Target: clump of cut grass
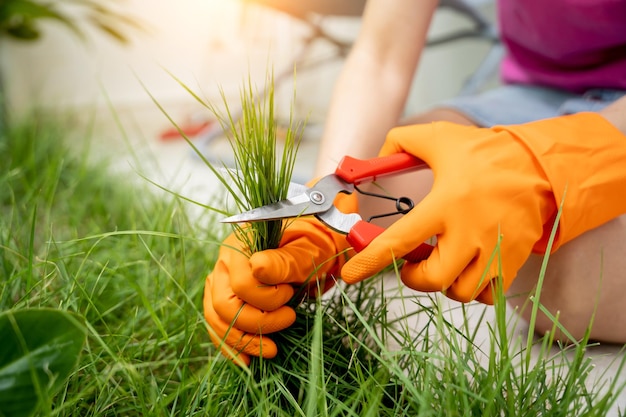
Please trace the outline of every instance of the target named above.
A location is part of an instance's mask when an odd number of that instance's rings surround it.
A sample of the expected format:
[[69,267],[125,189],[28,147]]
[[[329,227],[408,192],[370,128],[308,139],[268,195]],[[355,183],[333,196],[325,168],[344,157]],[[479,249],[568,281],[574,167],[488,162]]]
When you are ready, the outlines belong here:
[[[281,136],[279,140],[279,129],[275,115],[273,74],[269,73],[263,90],[256,88],[250,77],[240,91],[240,106],[238,111],[233,111],[223,91],[221,93],[224,110],[220,110],[216,105],[201,98],[178,79],[174,79],[215,116],[220,124],[232,150],[233,166],[228,166],[223,162],[221,167],[209,161],[206,157],[180,129],[153,97],[155,102],[225,188],[234,202],[238,212],[246,211],[282,200],[287,198],[298,151],[304,128],[304,122],[296,122],[291,111],[288,124],[281,129]],[[279,220],[260,222],[252,222],[243,227],[237,224],[233,224],[236,234],[250,254],[267,249],[274,249],[278,247],[287,223]],[[224,215],[224,208],[206,207]]]
[[[278,130],[274,110],[274,83],[272,77],[261,95],[254,87],[250,79],[241,94],[241,116],[235,119],[224,97],[227,118],[220,117],[232,148],[234,159],[234,169],[224,170],[229,175],[217,174],[223,184],[232,183],[234,188],[229,190],[240,212],[246,211],[285,199],[287,197],[295,163],[297,151],[302,137],[303,124],[295,126],[292,114],[286,128],[282,151],[278,150]],[[251,253],[278,248],[284,229],[284,222],[280,220],[250,223],[243,229],[238,225],[234,225],[237,235],[245,244]],[[215,114],[220,114],[214,109]]]

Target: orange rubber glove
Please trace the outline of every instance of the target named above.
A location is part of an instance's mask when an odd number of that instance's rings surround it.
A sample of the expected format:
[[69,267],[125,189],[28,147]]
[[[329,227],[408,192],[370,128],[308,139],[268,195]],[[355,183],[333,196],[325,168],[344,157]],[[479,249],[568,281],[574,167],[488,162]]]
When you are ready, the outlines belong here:
[[[215,268],[206,279],[204,297],[204,315],[210,327],[209,333],[213,342],[225,356],[247,365],[251,355],[272,358],[277,354],[277,345],[265,335],[285,329],[295,322],[295,311],[285,304],[294,296],[297,287],[304,287],[306,293],[317,293],[318,286],[323,292],[334,285],[333,277],[345,262],[345,252],[349,245],[344,236],[331,230],[313,217],[291,219],[283,235],[279,248],[255,253],[248,257],[234,234],[228,237],[221,248]],[[340,210],[347,212],[356,211],[356,196],[341,195],[337,197],[335,204]]]
[[414,209],[379,236],[364,250],[352,258],[342,269],[342,278],[349,283],[358,282],[376,273],[395,259],[399,259],[432,236],[438,237],[436,247],[428,259],[418,263],[405,262],[401,272],[402,281],[411,288],[421,291],[444,291],[448,297],[464,302],[476,299],[486,303],[493,303],[491,280],[501,275],[505,291],[531,252],[545,252],[558,207],[562,207],[558,234],[552,250],[580,235],[626,212],[626,137],[603,117],[595,113],[581,113],[515,126],[486,128],[466,127],[443,122],[396,128],[390,132],[380,152],[381,156],[404,151],[422,159],[433,170],[434,182],[431,191]]

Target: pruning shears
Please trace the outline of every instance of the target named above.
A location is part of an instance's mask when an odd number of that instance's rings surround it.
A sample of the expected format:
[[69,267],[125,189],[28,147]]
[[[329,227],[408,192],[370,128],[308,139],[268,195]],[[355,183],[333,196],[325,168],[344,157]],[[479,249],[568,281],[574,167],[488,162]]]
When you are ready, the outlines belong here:
[[[334,173],[323,177],[310,187],[298,185],[298,192],[284,200],[247,211],[221,220],[224,223],[254,222],[286,219],[302,216],[313,215],[323,223],[335,231],[346,235],[347,242],[359,253],[386,229],[370,221],[376,218],[408,213],[414,206],[413,201],[406,197],[398,198],[366,192],[358,188],[359,184],[374,181],[381,177],[427,168],[424,162],[407,153],[398,153],[387,156],[363,160],[345,156],[338,165]],[[333,203],[338,193],[352,194],[354,191],[371,196],[394,200],[396,204],[396,211],[371,217],[366,222],[358,213],[344,213],[335,207]],[[412,262],[418,262],[427,258],[434,249],[431,245],[424,243],[403,258]]]

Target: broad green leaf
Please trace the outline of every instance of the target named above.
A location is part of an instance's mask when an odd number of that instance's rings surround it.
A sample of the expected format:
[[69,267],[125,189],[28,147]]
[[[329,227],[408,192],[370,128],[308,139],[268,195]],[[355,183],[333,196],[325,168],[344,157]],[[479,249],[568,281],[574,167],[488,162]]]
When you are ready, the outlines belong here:
[[86,337],[82,320],[79,316],[64,311],[49,309],[26,309],[15,311],[8,311],[0,315],[0,415],[18,417],[31,415],[41,400],[49,399],[63,384],[75,367]]

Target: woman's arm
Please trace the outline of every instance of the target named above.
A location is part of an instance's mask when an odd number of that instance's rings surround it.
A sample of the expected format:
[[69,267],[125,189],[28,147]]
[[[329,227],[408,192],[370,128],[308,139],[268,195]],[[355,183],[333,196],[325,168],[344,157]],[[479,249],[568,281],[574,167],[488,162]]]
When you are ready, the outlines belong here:
[[383,143],[386,133],[399,122],[426,38],[428,27],[439,0],[369,0],[365,9],[361,31],[337,81],[329,109],[317,163],[316,176],[324,175],[334,171],[339,160],[346,154],[362,158],[374,157]]

